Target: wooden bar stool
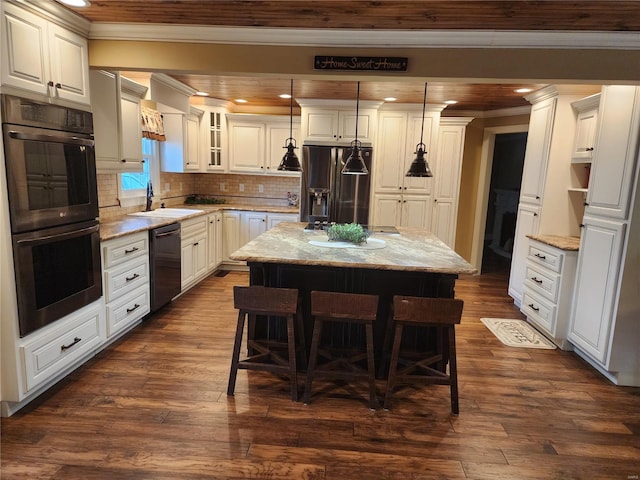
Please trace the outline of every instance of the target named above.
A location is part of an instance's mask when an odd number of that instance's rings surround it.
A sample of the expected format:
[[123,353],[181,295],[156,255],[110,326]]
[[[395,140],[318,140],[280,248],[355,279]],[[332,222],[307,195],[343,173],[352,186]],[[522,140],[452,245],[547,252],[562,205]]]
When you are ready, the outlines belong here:
[[[227,395],[234,395],[236,379],[238,369],[257,370],[289,375],[290,380],[292,401],[298,401],[296,353],[300,350],[302,361],[306,364],[304,332],[299,298],[297,289],[277,288],[258,286],[243,287],[234,285],[234,307],[239,310]],[[286,326],[287,338],[286,342],[281,340],[268,338],[253,338],[252,332],[256,322],[261,321],[269,322],[268,316],[286,318]],[[248,357],[240,361],[240,353],[245,321],[249,317],[249,332],[247,340]],[[298,336],[298,342],[297,347],[295,339],[296,329]]]
[[[311,291],[311,313],[314,320],[314,326],[303,400],[305,404],[309,403],[312,387],[312,381],[317,376],[351,382],[356,379],[364,379],[368,381],[369,387],[369,405],[372,410],[378,407],[375,389],[375,373],[373,331],[373,323],[377,317],[378,297],[373,295],[353,294],[331,292]],[[364,352],[361,345],[320,345],[324,322],[349,324],[354,323],[365,324],[365,345]],[[324,358],[323,364],[318,365],[318,358]],[[366,359],[366,369],[359,364]]]
[[[394,296],[392,318],[395,330],[384,403],[384,408],[388,409],[394,387],[398,384],[437,384],[450,385],[451,395],[451,409],[454,416],[459,413],[455,335],[455,325],[460,323],[463,307],[463,301],[454,299]],[[401,349],[403,330],[405,326],[433,327],[437,335],[434,347],[425,351]],[[447,363],[450,369],[447,374]],[[389,339],[385,339],[386,346]]]

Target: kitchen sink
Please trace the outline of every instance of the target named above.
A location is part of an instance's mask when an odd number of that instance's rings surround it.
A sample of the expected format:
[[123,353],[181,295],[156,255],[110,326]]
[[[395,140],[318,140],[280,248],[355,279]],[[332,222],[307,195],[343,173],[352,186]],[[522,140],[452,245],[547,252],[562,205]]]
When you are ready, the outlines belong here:
[[169,208],[160,208],[155,210],[130,213],[129,215],[136,216],[140,216],[166,218],[171,218],[178,219],[189,216],[195,214],[203,213],[205,211],[197,209]]

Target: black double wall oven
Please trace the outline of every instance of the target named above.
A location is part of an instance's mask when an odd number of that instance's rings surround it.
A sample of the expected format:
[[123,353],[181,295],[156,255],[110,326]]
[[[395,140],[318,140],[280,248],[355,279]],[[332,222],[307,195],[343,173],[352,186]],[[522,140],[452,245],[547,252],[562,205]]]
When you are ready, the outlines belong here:
[[102,290],[97,188],[92,113],[8,95],[2,95],[1,100],[7,186],[12,237],[20,336],[23,337],[101,298]]

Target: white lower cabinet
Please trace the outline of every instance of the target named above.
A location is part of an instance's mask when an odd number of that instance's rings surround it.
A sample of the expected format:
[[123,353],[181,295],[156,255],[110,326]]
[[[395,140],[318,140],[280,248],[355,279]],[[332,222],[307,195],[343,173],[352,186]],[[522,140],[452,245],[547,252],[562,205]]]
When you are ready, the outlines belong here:
[[148,232],[144,231],[108,241],[102,242],[103,279],[103,286],[105,294],[106,312],[107,337],[108,339],[134,325],[150,312],[149,244],[148,239]]
[[537,326],[548,337],[562,349],[570,350],[571,346],[567,340],[573,290],[577,260],[577,252],[564,250],[530,239],[525,274],[523,297],[520,311],[526,315],[528,320]]
[[241,240],[241,211],[224,211],[223,216],[223,263],[228,264],[242,265],[244,262],[236,261],[229,259],[230,255],[238,249],[242,245]]
[[72,314],[54,324],[53,328],[47,329],[30,336],[19,346],[24,362],[25,386],[27,393],[49,380],[84,357],[93,353],[106,339],[104,324],[104,304],[99,301]]
[[373,224],[379,226],[398,226],[422,228],[430,228],[432,207],[432,197],[428,195],[388,194],[376,194],[374,197]]
[[207,220],[207,270],[210,272],[218,268],[222,262],[223,256],[223,233],[222,212],[216,212],[208,215]]
[[617,294],[619,269],[625,230],[625,223],[585,217],[581,239],[580,254],[574,295],[570,329],[568,338],[574,345],[604,366],[606,365],[609,350],[610,332],[614,318],[614,311]]
[[299,214],[288,214],[268,213],[266,221],[267,223],[267,230],[268,230],[274,227],[278,224],[282,222],[299,222]]
[[191,287],[205,275],[208,271],[207,252],[207,239],[208,225],[206,216],[202,216],[191,219],[185,220],[181,222],[181,288],[183,291]]
[[513,252],[510,271],[508,293],[513,298],[516,305],[520,307],[522,300],[527,263],[529,244],[527,235],[537,234],[540,220],[540,206],[525,204],[520,204],[518,210]]

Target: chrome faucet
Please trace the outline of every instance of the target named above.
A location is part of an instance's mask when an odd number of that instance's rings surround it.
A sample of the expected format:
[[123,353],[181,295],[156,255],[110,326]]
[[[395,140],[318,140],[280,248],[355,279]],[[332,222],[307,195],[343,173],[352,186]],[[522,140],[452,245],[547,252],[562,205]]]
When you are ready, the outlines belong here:
[[147,185],[146,202],[146,207],[145,211],[151,211],[152,200],[153,196],[153,191],[151,182],[149,181]]

